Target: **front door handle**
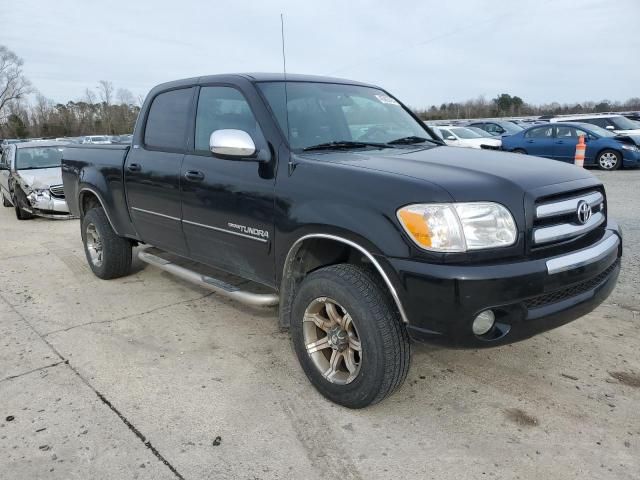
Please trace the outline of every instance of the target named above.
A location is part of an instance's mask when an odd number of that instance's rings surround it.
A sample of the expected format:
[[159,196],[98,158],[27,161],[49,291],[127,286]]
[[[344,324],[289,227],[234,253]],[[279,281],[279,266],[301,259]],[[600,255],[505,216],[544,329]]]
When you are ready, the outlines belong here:
[[198,181],[196,182],[202,181],[205,177],[204,173],[203,173],[199,171],[192,170],[188,170],[184,175],[184,176],[187,180],[194,181]]
[[134,172],[139,172],[141,169],[141,165],[137,163],[132,163],[127,167],[129,171]]

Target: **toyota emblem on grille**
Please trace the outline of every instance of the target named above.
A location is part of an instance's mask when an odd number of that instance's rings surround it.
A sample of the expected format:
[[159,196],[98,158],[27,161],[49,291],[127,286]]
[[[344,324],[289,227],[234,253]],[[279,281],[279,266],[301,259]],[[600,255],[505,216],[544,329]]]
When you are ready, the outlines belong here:
[[592,213],[591,207],[588,204],[588,203],[582,200],[578,203],[577,210],[577,217],[580,224],[586,224],[591,217]]

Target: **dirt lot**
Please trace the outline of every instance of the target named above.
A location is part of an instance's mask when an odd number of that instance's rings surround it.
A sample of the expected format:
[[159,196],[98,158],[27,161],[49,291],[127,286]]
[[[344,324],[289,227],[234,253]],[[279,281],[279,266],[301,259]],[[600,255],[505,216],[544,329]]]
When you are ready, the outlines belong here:
[[369,479],[373,478],[634,479],[640,478],[640,214],[640,170],[598,174],[607,185],[611,214],[624,228],[626,249],[620,284],[607,302],[591,314],[571,324],[519,344],[485,351],[454,351],[416,346],[411,371],[403,389],[383,403],[362,411],[350,411],[326,402],[308,383],[296,361],[287,335],[279,332],[274,310],[253,310],[217,297],[149,267],[126,278],[105,282],[94,277],[86,266],[77,221],[17,221],[11,209],[0,209],[0,479],[78,479],[322,478]]

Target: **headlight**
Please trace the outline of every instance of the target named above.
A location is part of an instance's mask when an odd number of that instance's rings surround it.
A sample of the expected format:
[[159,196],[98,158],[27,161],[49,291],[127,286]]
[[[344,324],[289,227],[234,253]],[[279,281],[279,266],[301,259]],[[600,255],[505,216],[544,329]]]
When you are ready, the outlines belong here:
[[627,150],[633,151],[637,151],[640,150],[637,146],[628,144],[622,144],[621,148]]
[[517,238],[517,229],[512,216],[508,210],[500,204],[488,202],[474,202],[472,203],[426,204],[417,204],[405,206],[397,211],[397,216],[405,231],[418,246],[426,250],[440,252],[463,252],[469,250],[474,250],[509,246],[514,244]]

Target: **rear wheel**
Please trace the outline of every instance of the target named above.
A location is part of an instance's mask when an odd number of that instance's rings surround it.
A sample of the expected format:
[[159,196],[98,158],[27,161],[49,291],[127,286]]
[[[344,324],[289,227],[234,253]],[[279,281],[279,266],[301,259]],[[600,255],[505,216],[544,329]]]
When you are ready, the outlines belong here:
[[603,170],[607,170],[609,171],[618,169],[621,165],[622,161],[621,155],[617,152],[613,150],[604,150],[598,155],[597,162],[599,168]]
[[408,371],[410,359],[410,346],[407,333],[393,302],[378,277],[363,268],[348,264],[340,264],[319,269],[306,277],[298,289],[293,303],[291,333],[296,353],[306,375],[319,392],[331,401],[350,408],[362,408],[380,401],[392,393],[403,383]]
[[88,211],[82,220],[81,227],[82,240],[84,244],[86,257],[90,267],[95,275],[103,279],[109,279],[121,277],[130,273],[132,261],[132,244],[127,240],[118,236],[112,228],[102,208],[95,208]]

